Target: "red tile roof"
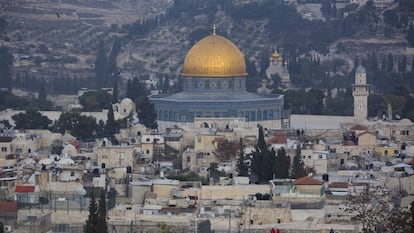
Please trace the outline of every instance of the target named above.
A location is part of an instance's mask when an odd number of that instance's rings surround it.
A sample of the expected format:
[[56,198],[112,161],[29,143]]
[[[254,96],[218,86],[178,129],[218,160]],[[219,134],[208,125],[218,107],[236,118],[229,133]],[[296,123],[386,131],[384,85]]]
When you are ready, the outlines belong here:
[[35,186],[16,186],[15,191],[15,192],[20,193],[25,193],[34,192],[35,190]]
[[305,177],[300,178],[296,180],[295,181],[295,185],[323,185],[323,182],[320,181],[313,178],[309,176],[305,176]]
[[329,184],[329,188],[348,188],[348,183],[346,182],[333,182]]

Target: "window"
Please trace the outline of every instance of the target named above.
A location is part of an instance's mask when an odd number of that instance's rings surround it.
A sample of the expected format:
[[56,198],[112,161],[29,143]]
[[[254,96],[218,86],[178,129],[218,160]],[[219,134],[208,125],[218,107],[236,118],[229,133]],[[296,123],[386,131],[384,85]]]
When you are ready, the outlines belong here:
[[150,150],[146,150],[146,154],[150,154]]
[[409,130],[402,130],[401,132],[400,130],[400,135],[407,136],[409,135]]
[[150,138],[146,138],[146,142],[150,142]]
[[109,157],[106,155],[102,155],[102,159],[107,159]]
[[2,147],[1,150],[1,152],[7,152],[7,147]]
[[191,159],[190,155],[189,157],[188,155],[186,161],[187,159],[187,163],[190,163]]
[[73,171],[71,171],[70,174],[71,177],[75,176],[75,172]]
[[321,154],[319,154],[319,159],[322,159],[323,157],[323,155]]

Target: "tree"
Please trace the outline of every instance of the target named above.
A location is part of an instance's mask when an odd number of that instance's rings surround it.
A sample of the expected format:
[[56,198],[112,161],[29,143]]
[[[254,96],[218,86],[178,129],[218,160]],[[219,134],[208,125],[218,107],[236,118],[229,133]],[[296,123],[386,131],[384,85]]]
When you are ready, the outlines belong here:
[[0,87],[6,88],[10,91],[11,91],[12,83],[12,75],[13,57],[11,53],[9,51],[8,47],[3,46],[1,47],[0,48],[0,71],[1,69],[0,76]]
[[407,57],[404,55],[403,55],[398,62],[398,71],[403,73],[404,72],[406,71],[407,61]]
[[295,155],[293,159],[292,169],[292,173],[291,177],[295,179],[297,179],[306,176],[306,173],[304,165],[301,154],[301,148],[299,145],[296,149],[296,151]]
[[118,89],[118,82],[119,76],[120,75],[116,74],[114,80],[113,90],[112,99],[112,104],[114,104],[118,102],[118,94],[119,96]]
[[95,138],[95,133],[97,126],[95,117],[81,115],[79,112],[63,112],[53,126],[53,130],[61,133],[65,133],[65,131],[69,131],[72,135],[82,140],[92,139]]
[[273,178],[273,173],[272,168],[274,163],[275,157],[275,153],[273,149],[269,151],[265,140],[264,139],[263,129],[260,125],[258,136],[258,142],[255,151],[251,155],[251,170],[252,174],[258,176],[258,183],[266,183]]
[[275,178],[280,179],[288,178],[289,177],[290,159],[287,155],[286,157],[286,152],[284,148],[282,148],[277,150],[277,154],[273,167],[273,171]]
[[395,11],[393,10],[386,10],[383,14],[383,19],[385,24],[389,26],[396,27],[397,27],[398,21],[398,17]]
[[20,113],[12,116],[12,118],[15,122],[15,128],[18,129],[47,129],[52,122],[48,117],[44,116],[39,112],[34,110],[28,110],[24,113]]
[[98,233],[97,229],[98,219],[98,207],[96,202],[95,197],[93,190],[93,188],[92,186],[90,193],[90,194],[89,215],[87,221],[86,219],[86,224],[84,227],[84,233]]
[[387,72],[392,72],[394,67],[393,55],[390,53],[388,53],[387,58]]
[[38,95],[38,100],[45,101],[46,101],[47,94],[46,93],[45,86],[44,82],[40,89]]
[[100,196],[98,212],[98,216],[96,229],[96,233],[108,233],[107,218],[107,214],[106,195],[106,191],[103,189],[101,189]]
[[248,164],[245,163],[245,156],[243,148],[242,139],[240,139],[240,146],[239,157],[237,161],[237,167],[238,175],[241,176],[247,177],[249,174],[248,175],[249,169]]
[[111,107],[112,97],[107,91],[100,89],[99,90],[86,92],[81,96],[79,98],[79,102],[83,107],[85,111],[100,111],[103,109],[107,109]]
[[235,157],[239,154],[240,149],[239,144],[231,142],[227,140],[225,140],[223,141],[218,143],[216,150],[215,149],[214,153],[219,161],[222,162],[226,162],[233,161]]
[[401,232],[412,232],[412,220],[411,215],[408,211],[404,211],[399,205],[401,197],[396,192],[389,192],[386,188],[380,187],[370,188],[367,183],[363,190],[359,192],[354,191],[350,193],[344,205],[343,210],[350,215],[352,221],[361,224],[362,228],[362,232],[366,233],[381,232],[390,232],[394,233]]
[[331,16],[332,12],[331,0],[322,0],[321,3],[321,11],[324,17],[329,18]]
[[410,46],[413,47],[414,45],[414,28],[412,23],[411,22],[409,28],[406,33],[406,38]]
[[127,89],[127,96],[125,97],[132,99],[130,100],[135,100],[139,97],[148,96],[149,94],[149,92],[144,85],[140,82],[138,78],[133,78],[132,80],[128,80]]
[[144,125],[148,128],[155,129],[158,127],[156,120],[157,113],[156,112],[153,103],[150,102],[148,97],[146,96],[142,96],[144,97],[138,97],[135,101],[137,111],[139,120],[140,123]]
[[112,142],[114,140],[114,136],[119,130],[119,126],[116,121],[115,122],[113,109],[114,108],[110,107],[107,116],[107,121],[105,127],[104,133],[105,137],[107,137],[111,139]]
[[106,70],[107,63],[107,59],[105,49],[105,45],[103,39],[101,39],[98,46],[98,49],[96,57],[95,66],[95,84],[93,88],[100,88],[105,86],[106,74],[107,68]]
[[3,222],[0,222],[0,233],[4,233],[4,226]]

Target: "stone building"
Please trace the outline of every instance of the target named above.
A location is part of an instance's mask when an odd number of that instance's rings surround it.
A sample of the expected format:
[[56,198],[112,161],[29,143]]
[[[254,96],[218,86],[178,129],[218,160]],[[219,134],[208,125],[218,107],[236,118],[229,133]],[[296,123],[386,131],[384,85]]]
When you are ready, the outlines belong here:
[[283,115],[284,96],[279,94],[271,95],[257,95],[246,91],[246,67],[244,58],[238,47],[229,40],[222,36],[216,34],[214,29],[213,34],[202,39],[191,48],[184,60],[182,78],[183,91],[179,93],[153,96],[150,99],[155,106],[157,113],[157,121],[160,129],[170,128],[174,126],[194,126],[194,122],[196,118],[245,118],[247,123],[253,126],[259,124],[269,128],[281,128]]

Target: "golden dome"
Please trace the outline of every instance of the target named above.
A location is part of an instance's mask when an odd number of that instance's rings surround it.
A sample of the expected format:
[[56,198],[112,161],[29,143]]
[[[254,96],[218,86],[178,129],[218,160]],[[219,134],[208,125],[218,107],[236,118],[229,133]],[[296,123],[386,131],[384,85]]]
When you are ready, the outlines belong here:
[[273,60],[282,61],[282,57],[281,56],[277,51],[276,49],[275,51],[270,58],[270,60]]
[[245,61],[243,56],[238,47],[229,40],[221,36],[216,35],[214,30],[213,34],[204,38],[194,45],[187,54],[184,63],[182,76],[201,77],[228,77],[243,76],[247,75]]

